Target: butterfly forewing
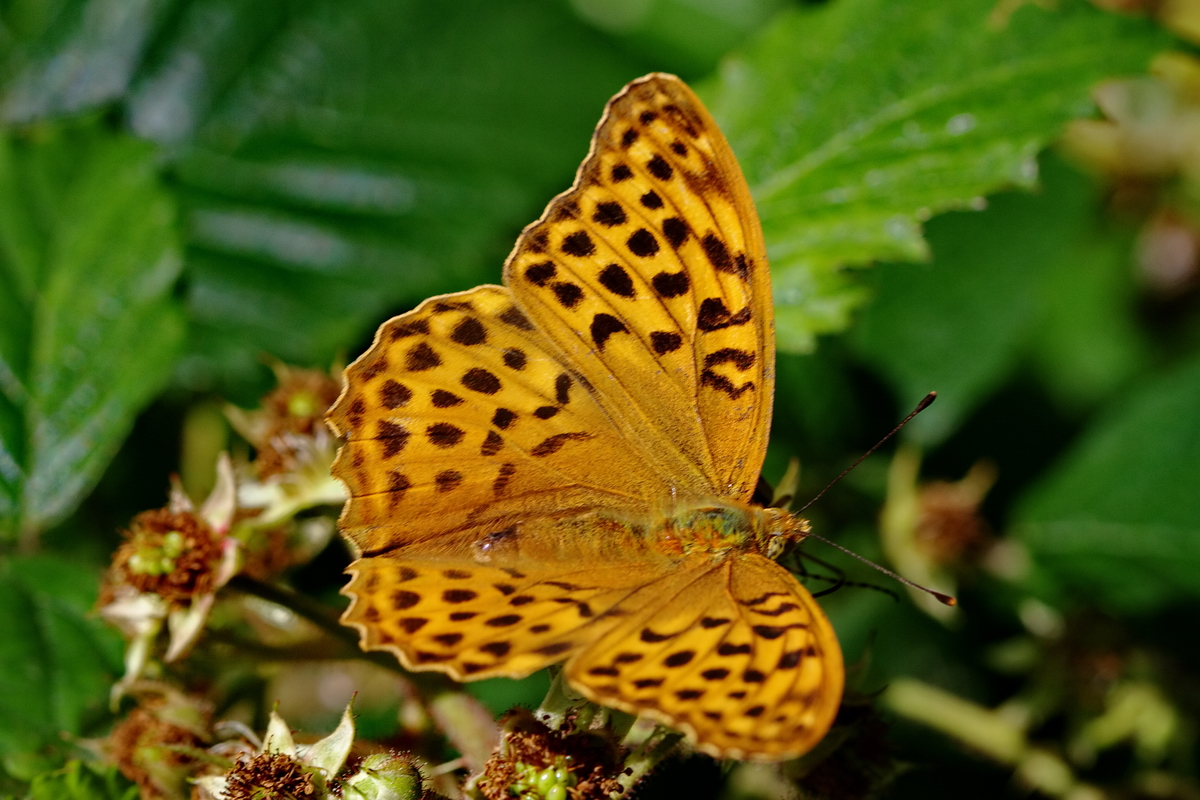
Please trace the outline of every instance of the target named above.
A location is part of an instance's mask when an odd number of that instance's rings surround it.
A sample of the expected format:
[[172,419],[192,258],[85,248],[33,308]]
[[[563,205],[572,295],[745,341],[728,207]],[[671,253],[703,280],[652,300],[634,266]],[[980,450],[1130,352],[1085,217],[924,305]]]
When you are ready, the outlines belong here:
[[371,349],[347,369],[347,387],[329,416],[330,424],[347,439],[334,466],[334,474],[346,483],[351,496],[341,519],[342,531],[366,554],[421,544],[433,552],[446,552],[456,540],[470,543],[534,517],[560,515],[595,507],[626,508],[643,513],[670,488],[627,441],[617,433],[587,387],[558,358],[553,347],[515,307],[507,288],[483,286],[469,292],[435,298],[382,326]]
[[628,438],[642,443],[649,460],[682,491],[748,499],[757,480],[765,450],[773,390],[774,352],[769,277],[760,227],[743,176],[719,129],[688,88],[676,80],[654,75],[632,84],[611,102],[573,188],[553,201],[540,220],[525,230],[506,266],[505,280],[532,319],[595,387],[602,404]]

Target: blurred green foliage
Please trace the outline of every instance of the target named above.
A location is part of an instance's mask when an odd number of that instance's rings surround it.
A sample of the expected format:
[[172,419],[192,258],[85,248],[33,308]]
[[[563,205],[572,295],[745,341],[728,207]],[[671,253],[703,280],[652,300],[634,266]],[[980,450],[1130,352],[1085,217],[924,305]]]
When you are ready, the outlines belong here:
[[[519,229],[571,181],[604,101],[629,80],[652,70],[675,71],[696,84],[738,154],[759,206],[773,264],[780,346],[775,429],[765,474],[776,481],[792,454],[804,462],[800,497],[812,496],[930,389],[941,399],[901,434],[924,457],[924,477],[958,479],[978,460],[995,464],[999,479],[982,507],[983,526],[1020,549],[1012,568],[962,560],[946,568],[961,588],[962,614],[946,623],[875,591],[846,588],[827,599],[858,692],[871,693],[900,676],[914,676],[987,706],[1028,699],[1029,734],[1069,758],[1084,711],[1102,719],[1106,705],[1071,685],[1103,682],[1089,665],[1106,653],[1149,684],[1182,721],[1200,712],[1200,654],[1189,631],[1200,608],[1200,298],[1196,273],[1166,292],[1138,272],[1138,247],[1162,197],[1174,198],[1173,215],[1200,230],[1200,211],[1174,191],[1187,176],[1158,175],[1137,185],[1152,200],[1112,213],[1113,185],[1046,150],[1070,119],[1095,115],[1089,92],[1099,80],[1140,73],[1173,40],[1151,21],[1064,0],[1050,9],[980,0],[832,0],[821,4],[664,0],[416,3],[396,0],[13,0],[0,6],[0,532],[0,754],[9,792],[62,761],[78,738],[107,732],[107,690],[121,670],[119,637],[88,616],[106,550],[133,513],[163,501],[188,412],[219,397],[249,406],[272,385],[263,355],[318,368],[359,354],[380,321],[434,294],[494,281]],[[890,751],[915,767],[882,789],[895,797],[1010,796],[1010,770],[894,715]],[[1121,744],[1098,760],[1072,760],[1081,778],[1133,797],[1146,774],[1164,775],[1154,797],[1194,797],[1196,749],[1186,723],[1169,756]],[[867,462],[809,511],[817,530],[880,560],[876,517],[889,495],[886,454]],[[333,598],[346,557],[338,545],[290,580],[322,601]],[[489,706],[536,701],[545,681],[487,687]],[[123,797],[118,787],[74,766],[72,797]],[[63,776],[36,781],[32,797],[52,796]],[[691,762],[671,791],[707,769]],[[228,694],[244,698],[257,679],[243,678]],[[863,570],[830,557],[858,581]]]

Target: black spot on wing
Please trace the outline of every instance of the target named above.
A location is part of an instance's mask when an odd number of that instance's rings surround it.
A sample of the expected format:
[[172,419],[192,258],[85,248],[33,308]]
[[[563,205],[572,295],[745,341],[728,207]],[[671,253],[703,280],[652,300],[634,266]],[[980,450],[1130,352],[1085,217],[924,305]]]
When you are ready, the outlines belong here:
[[523,370],[527,363],[527,356],[525,352],[516,348],[506,348],[503,354],[503,360],[505,365],[512,369],[519,371]]
[[610,201],[597,204],[592,220],[606,227],[614,227],[625,223],[627,219],[626,215],[622,207],[619,203]]
[[627,271],[617,264],[610,264],[599,274],[599,282],[612,293],[622,297],[631,298],[635,296],[635,291],[633,283]]
[[534,284],[540,287],[545,286],[547,282],[555,277],[557,269],[554,263],[547,261],[531,265],[525,269],[525,278]]
[[476,319],[468,317],[461,320],[452,330],[450,338],[457,343],[466,346],[480,345],[486,341],[486,328]]
[[554,435],[547,438],[530,450],[530,455],[536,457],[544,457],[556,453],[567,443],[571,441],[582,440],[591,438],[591,434],[580,432],[569,432]]
[[435,477],[436,490],[440,493],[446,493],[454,490],[461,484],[464,478],[463,473],[456,470],[445,470],[438,473]]
[[530,252],[539,253],[544,253],[548,247],[548,232],[545,228],[541,228],[530,233],[523,242],[524,247]]
[[448,391],[441,389],[436,389],[431,394],[431,404],[436,408],[447,408],[460,405],[464,402],[462,398]]
[[572,383],[571,377],[565,373],[560,373],[555,382],[555,387],[556,401],[561,405],[567,405],[570,399],[569,394]]
[[599,349],[603,350],[606,343],[611,336],[617,333],[628,332],[627,326],[614,316],[604,313],[599,313],[594,316],[591,326],[591,334],[594,342]]
[[502,437],[495,431],[489,431],[485,440],[481,447],[480,452],[482,456],[492,456],[499,452],[502,448],[504,443]]
[[440,448],[449,448],[458,444],[465,435],[465,431],[450,423],[436,423],[426,427],[426,438],[433,445]]
[[562,243],[561,248],[563,252],[569,255],[577,257],[585,257],[593,255],[596,249],[594,244],[587,232],[580,230],[572,233],[565,237]]
[[648,258],[653,256],[659,252],[660,247],[657,240],[651,232],[644,228],[640,228],[628,237],[627,242],[627,246],[632,253],[643,258]]
[[704,367],[712,367],[727,363],[732,363],[738,371],[746,371],[754,365],[757,356],[752,352],[731,348],[724,348],[705,356]]
[[721,299],[717,298],[706,298],[701,304],[697,318],[697,327],[703,332],[708,332],[745,324],[752,318],[749,306],[732,315]]
[[737,274],[733,261],[723,241],[713,234],[708,232],[701,241],[702,247],[709,261],[716,270],[731,274]]
[[428,321],[423,319],[418,319],[403,323],[397,324],[392,327],[389,332],[389,337],[393,341],[417,335],[424,335],[430,332]]
[[533,325],[523,313],[514,306],[508,308],[499,315],[499,319],[509,325],[520,330],[527,331],[533,330]]
[[670,298],[681,296],[689,291],[690,281],[685,272],[673,273],[661,272],[652,277],[651,283],[655,290],[661,297]]
[[378,423],[377,432],[377,438],[383,442],[382,456],[386,459],[393,457],[403,450],[407,443],[410,436],[409,431],[402,425],[384,420]]
[[662,223],[664,235],[672,246],[676,248],[680,247],[687,239],[690,234],[690,230],[687,224],[681,219],[677,217],[672,217],[664,219]]
[[673,174],[673,169],[669,164],[661,155],[655,154],[647,163],[647,168],[652,175],[660,180],[665,181],[669,180]]
[[516,465],[511,463],[506,463],[501,465],[497,475],[493,482],[492,489],[494,495],[499,496],[504,492],[516,471]]
[[413,372],[420,372],[435,368],[443,364],[440,356],[425,342],[420,342],[409,350],[406,355],[405,364],[406,369]]
[[381,389],[380,395],[383,405],[389,409],[394,409],[405,406],[411,399],[413,395],[412,391],[408,387],[401,384],[394,380],[388,380],[383,385]]
[[651,345],[654,351],[658,355],[662,355],[678,350],[682,345],[682,336],[675,332],[655,331],[650,333]]
[[736,386],[728,378],[709,369],[704,369],[701,374],[701,384],[722,392],[726,394],[732,399],[737,400],[742,394],[755,388],[753,381],[747,381],[740,386]]
[[461,379],[461,384],[468,389],[482,394],[493,395],[500,391],[501,383],[498,377],[487,370],[480,368],[473,368],[465,373]]
[[576,284],[564,281],[552,283],[551,288],[560,304],[567,309],[572,309],[576,307],[582,299],[584,294],[582,289]]

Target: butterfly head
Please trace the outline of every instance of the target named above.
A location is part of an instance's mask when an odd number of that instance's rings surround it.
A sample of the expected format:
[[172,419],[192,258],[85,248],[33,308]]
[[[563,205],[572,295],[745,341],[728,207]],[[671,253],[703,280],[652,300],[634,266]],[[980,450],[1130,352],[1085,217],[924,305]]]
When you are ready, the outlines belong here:
[[772,560],[778,559],[781,555],[808,535],[811,529],[810,522],[781,508],[761,508],[762,524],[757,530],[756,541],[759,551]]

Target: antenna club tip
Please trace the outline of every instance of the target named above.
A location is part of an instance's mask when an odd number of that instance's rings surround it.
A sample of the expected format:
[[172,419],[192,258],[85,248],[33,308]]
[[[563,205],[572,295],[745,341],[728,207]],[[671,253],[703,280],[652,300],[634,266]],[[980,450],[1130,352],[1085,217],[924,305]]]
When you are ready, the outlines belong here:
[[958,605],[956,598],[952,596],[937,592],[931,592],[937,600],[947,606],[954,607]]

